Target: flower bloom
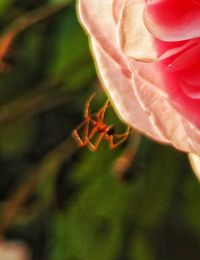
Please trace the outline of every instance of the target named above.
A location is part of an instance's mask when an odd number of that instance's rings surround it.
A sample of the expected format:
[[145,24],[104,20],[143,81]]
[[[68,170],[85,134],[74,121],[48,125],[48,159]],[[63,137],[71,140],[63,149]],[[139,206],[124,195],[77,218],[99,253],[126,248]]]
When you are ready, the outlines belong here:
[[81,22],[89,35],[92,49],[102,83],[114,106],[123,121],[139,131],[162,143],[170,144],[183,151],[200,154],[200,29],[200,0],[103,0],[99,1],[89,0],[79,0],[78,7]]
[[29,249],[25,243],[17,241],[0,241],[0,259],[11,260],[31,260],[31,255]]

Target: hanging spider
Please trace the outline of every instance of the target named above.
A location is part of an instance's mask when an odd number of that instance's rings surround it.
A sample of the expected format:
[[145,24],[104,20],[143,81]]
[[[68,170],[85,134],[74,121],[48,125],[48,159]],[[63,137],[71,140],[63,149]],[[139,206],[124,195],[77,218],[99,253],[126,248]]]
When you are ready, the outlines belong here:
[[[86,103],[84,112],[84,116],[85,120],[78,125],[73,131],[72,134],[75,138],[81,147],[82,146],[88,146],[89,149],[93,151],[97,150],[98,147],[102,139],[105,138],[110,144],[110,148],[113,149],[120,145],[122,143],[126,140],[130,132],[130,126],[128,126],[126,131],[122,134],[118,134],[116,133],[116,129],[114,125],[107,125],[104,121],[104,116],[107,109],[110,104],[109,100],[107,100],[103,106],[95,113],[91,115],[90,112],[90,106],[91,102],[95,95],[95,92],[89,99]],[[92,144],[92,138],[97,134],[99,134],[95,141]],[[79,133],[81,133],[79,132],[83,131],[83,137],[81,137]]]

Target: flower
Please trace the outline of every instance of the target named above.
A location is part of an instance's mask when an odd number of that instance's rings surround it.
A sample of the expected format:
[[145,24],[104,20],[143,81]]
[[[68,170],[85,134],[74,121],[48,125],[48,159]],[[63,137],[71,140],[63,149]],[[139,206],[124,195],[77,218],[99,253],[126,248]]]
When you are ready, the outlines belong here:
[[1,239],[0,244],[0,259],[11,260],[30,260],[31,258],[30,250],[29,249],[25,243],[18,241],[2,241]]
[[196,0],[105,0],[98,1],[89,0],[78,0],[78,10],[81,22],[89,35],[92,50],[103,85],[121,119],[135,129],[162,143],[170,144],[183,151],[200,154],[200,72],[200,64],[199,60],[200,54],[200,1]]

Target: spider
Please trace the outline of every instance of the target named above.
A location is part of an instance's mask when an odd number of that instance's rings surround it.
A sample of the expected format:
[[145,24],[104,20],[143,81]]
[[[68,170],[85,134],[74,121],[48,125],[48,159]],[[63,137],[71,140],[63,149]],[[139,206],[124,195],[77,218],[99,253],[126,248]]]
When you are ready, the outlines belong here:
[[[90,112],[90,105],[95,95],[95,92],[88,100],[86,103],[84,112],[84,116],[85,120],[78,125],[73,131],[72,134],[75,138],[81,147],[82,146],[88,146],[89,149],[93,151],[97,150],[98,146],[104,137],[110,144],[110,148],[113,149],[117,147],[126,140],[130,132],[130,126],[128,126],[126,131],[122,134],[118,134],[116,133],[116,129],[114,125],[107,125],[104,121],[104,116],[107,109],[110,104],[110,102],[108,99],[105,103],[97,112],[91,115]],[[95,141],[93,143],[92,141],[93,137],[97,134],[99,134]],[[83,137],[79,134],[82,130],[83,132]]]

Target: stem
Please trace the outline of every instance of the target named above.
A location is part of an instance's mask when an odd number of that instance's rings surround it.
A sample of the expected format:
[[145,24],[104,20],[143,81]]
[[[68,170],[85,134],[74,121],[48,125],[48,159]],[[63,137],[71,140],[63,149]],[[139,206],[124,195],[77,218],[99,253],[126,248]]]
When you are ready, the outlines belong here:
[[13,42],[19,33],[23,32],[24,31],[33,25],[40,22],[57,13],[61,11],[69,5],[72,1],[73,0],[68,0],[64,3],[55,5],[48,5],[37,9],[28,13],[23,16],[18,18],[9,26],[5,32],[1,37],[0,42],[0,58],[1,62],[0,65],[0,69],[4,67],[2,62],[10,49]]

